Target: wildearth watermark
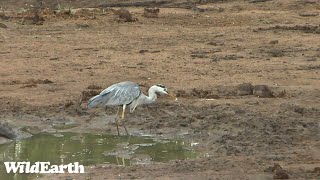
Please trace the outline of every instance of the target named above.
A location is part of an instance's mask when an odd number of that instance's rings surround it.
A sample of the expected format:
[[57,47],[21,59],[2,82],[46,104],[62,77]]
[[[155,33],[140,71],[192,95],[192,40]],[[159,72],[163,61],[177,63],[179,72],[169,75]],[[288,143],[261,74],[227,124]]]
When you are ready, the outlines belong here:
[[84,173],[84,166],[79,164],[78,162],[72,163],[70,163],[66,165],[51,165],[50,162],[35,162],[32,166],[30,162],[4,162],[7,173],[55,173]]

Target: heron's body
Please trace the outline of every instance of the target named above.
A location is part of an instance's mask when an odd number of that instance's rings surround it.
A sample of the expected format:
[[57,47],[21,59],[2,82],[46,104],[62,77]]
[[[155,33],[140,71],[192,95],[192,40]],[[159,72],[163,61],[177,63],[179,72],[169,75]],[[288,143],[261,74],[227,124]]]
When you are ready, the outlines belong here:
[[[153,102],[157,99],[157,92],[163,94],[168,94],[167,92],[167,88],[166,88],[162,85],[155,85],[151,87],[150,88],[148,92],[148,96],[142,93],[140,88],[138,84],[134,83],[135,82],[125,81],[127,82],[122,82],[112,85],[101,92],[100,94],[93,97],[88,101],[88,107],[91,108],[97,107],[116,106],[123,106],[122,119],[124,118],[124,114],[126,106],[130,106],[130,112],[133,112],[138,105],[145,104],[149,104]],[[116,121],[117,129],[118,129],[117,119]],[[119,135],[119,130],[118,133]]]

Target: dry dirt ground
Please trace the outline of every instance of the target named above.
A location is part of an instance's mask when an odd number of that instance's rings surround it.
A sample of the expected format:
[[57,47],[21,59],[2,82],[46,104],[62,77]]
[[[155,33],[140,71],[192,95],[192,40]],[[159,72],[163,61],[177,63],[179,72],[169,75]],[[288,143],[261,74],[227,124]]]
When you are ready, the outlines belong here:
[[[160,8],[159,18],[143,18],[143,7],[129,7],[128,9],[139,20],[134,22],[118,21],[111,9],[75,16],[46,16],[34,25],[33,21],[21,20],[22,15],[16,14],[26,9],[4,9],[1,22],[8,28],[0,27],[0,119],[16,129],[27,126],[42,129],[50,128],[53,122],[61,120],[76,122],[78,126],[68,131],[87,132],[116,133],[113,121],[114,109],[108,109],[107,114],[102,110],[88,110],[84,108],[86,99],[113,83],[129,80],[141,84],[144,91],[151,85],[161,83],[165,85],[179,96],[179,101],[175,102],[165,97],[160,97],[158,102],[149,106],[139,107],[127,120],[127,125],[130,132],[142,132],[156,135],[177,136],[182,134],[186,137],[198,142],[197,150],[208,156],[190,160],[181,160],[137,166],[121,167],[114,165],[97,165],[86,168],[87,175],[52,175],[45,177],[51,179],[60,179],[64,177],[79,179],[234,179],[268,179],[277,178],[306,179],[318,179],[320,175],[320,22],[319,14],[320,2],[316,0],[273,0],[254,4],[247,1],[226,1],[204,4],[192,9],[172,8]],[[244,94],[238,84],[249,83],[253,85],[268,85],[272,93],[263,98],[263,93],[258,90]],[[79,108],[79,98],[82,93],[83,104]]]

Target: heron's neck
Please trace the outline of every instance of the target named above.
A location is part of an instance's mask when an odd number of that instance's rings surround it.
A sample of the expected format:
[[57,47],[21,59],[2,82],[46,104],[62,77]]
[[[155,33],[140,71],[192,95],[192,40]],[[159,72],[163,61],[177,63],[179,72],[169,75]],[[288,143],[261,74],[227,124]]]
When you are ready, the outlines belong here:
[[143,99],[143,103],[146,104],[148,104],[154,102],[157,98],[157,96],[154,89],[151,87],[148,91],[148,96],[145,95]]

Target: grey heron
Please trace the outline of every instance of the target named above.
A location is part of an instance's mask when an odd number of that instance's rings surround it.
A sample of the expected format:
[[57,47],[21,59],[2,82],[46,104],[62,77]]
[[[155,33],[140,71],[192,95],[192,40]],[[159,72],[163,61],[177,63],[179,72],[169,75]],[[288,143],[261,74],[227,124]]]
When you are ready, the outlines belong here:
[[[121,83],[114,84],[103,90],[100,94],[93,97],[88,101],[88,108],[102,107],[113,106],[122,106],[122,114],[121,119],[127,135],[129,135],[124,120],[124,116],[126,107],[129,106],[130,108],[130,112],[133,112],[138,105],[145,104],[149,104],[153,102],[157,99],[157,93],[165,95],[169,95],[177,100],[177,99],[173,94],[169,93],[167,88],[163,85],[160,84],[151,86],[148,91],[148,96],[142,93],[140,88],[138,84],[129,81],[119,82]],[[120,135],[119,130],[118,123],[118,119],[119,107],[116,114],[115,122],[117,129],[118,135]]]

